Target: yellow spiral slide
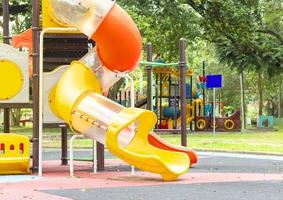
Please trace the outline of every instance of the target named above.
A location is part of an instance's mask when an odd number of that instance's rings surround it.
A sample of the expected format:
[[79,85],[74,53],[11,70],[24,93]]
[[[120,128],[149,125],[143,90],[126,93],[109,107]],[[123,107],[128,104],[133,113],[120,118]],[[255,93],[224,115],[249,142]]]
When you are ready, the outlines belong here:
[[102,143],[106,144],[110,152],[132,165],[142,170],[160,174],[165,181],[175,180],[181,175],[187,172],[190,165],[190,159],[187,154],[181,152],[165,150],[152,145],[148,140],[148,136],[157,120],[153,112],[136,108],[126,108],[103,96],[114,83],[119,79],[114,75],[118,72],[129,72],[135,68],[141,54],[142,43],[140,34],[136,26],[132,20],[124,10],[114,2],[110,0],[85,0],[80,1],[66,0],[48,0],[50,11],[55,19],[62,24],[77,27],[80,31],[96,41],[96,48],[92,49],[88,54],[79,61],[74,61],[60,79],[55,87],[49,95],[50,106],[55,114],[69,124],[74,131],[84,134]]

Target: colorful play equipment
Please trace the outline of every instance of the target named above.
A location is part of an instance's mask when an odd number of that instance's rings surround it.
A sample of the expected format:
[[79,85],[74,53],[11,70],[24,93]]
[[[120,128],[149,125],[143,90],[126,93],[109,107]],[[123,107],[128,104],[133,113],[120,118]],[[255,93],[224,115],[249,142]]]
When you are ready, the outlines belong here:
[[[241,128],[240,117],[237,112],[228,117],[224,117],[224,102],[219,100],[214,102],[206,100],[207,82],[207,77],[205,74],[205,64],[203,64],[203,75],[199,76],[199,80],[196,84],[196,88],[192,87],[193,83],[192,81],[193,69],[186,67],[185,73],[186,77],[185,81],[181,85],[180,76],[180,71],[177,63],[170,63],[166,64],[165,62],[154,62],[148,61],[140,62],[140,65],[149,65],[152,72],[149,74],[147,69],[147,80],[152,74],[154,78],[153,81],[147,83],[149,92],[146,100],[143,99],[139,105],[145,106],[149,101],[151,105],[146,107],[156,113],[158,117],[158,122],[155,128],[155,132],[170,132],[179,133],[184,122],[186,123],[187,128],[193,131],[213,131],[213,111],[217,115],[215,130],[220,131],[231,132],[240,131]],[[180,89],[183,85],[186,89],[185,99],[183,101],[186,105],[185,109],[181,110],[181,100]],[[184,110],[186,111],[185,121],[181,121],[181,115]]]
[[274,117],[272,116],[268,116],[260,115],[262,116],[258,116],[257,124],[258,128],[273,128],[274,124]]
[[[197,155],[193,150],[182,147],[170,145],[157,136],[152,130],[156,124],[155,129],[181,133],[182,146],[186,146],[187,125],[196,126],[195,130],[203,131],[211,129],[211,117],[204,114],[205,104],[205,87],[200,88],[202,94],[193,88],[192,78],[193,74],[192,68],[187,66],[185,52],[185,39],[180,39],[180,59],[178,63],[172,63],[152,62],[152,46],[147,44],[147,62],[138,62],[141,56],[142,42],[140,33],[133,21],[123,9],[114,1],[84,0],[80,1],[64,0],[42,0],[42,30],[40,35],[39,10],[39,1],[33,0],[33,28],[13,38],[13,44],[15,48],[28,47],[30,60],[28,68],[28,54],[25,53],[25,59],[18,60],[14,54],[6,52],[4,57],[0,51],[0,81],[14,81],[9,85],[10,89],[0,87],[0,103],[22,103],[23,99],[15,100],[25,94],[25,101],[29,101],[28,72],[33,84],[32,90],[33,104],[29,102],[27,106],[32,106],[34,113],[33,119],[34,125],[32,142],[33,148],[33,169],[38,169],[39,175],[42,175],[42,128],[44,124],[60,126],[69,127],[73,132],[95,140],[101,144],[105,144],[111,152],[128,163],[141,169],[161,175],[164,180],[175,180],[187,171],[191,165],[197,163]],[[146,65],[147,77],[147,99],[138,97],[137,106],[147,106],[147,111],[133,107],[133,94],[129,94],[124,100],[131,100],[124,105],[132,107],[128,108],[121,105],[123,100],[120,95],[118,103],[106,98],[109,88],[122,78],[129,77],[129,73],[139,65]],[[230,117],[218,119],[216,126],[227,131],[235,131],[240,123],[236,113]],[[5,43],[9,43],[8,25],[4,24],[3,33]],[[98,155],[98,165],[103,162],[103,155],[104,147],[100,145]],[[23,144],[25,149],[23,154],[28,155],[26,138],[21,139],[20,152]],[[5,105],[5,116],[4,128],[10,124],[7,119],[9,106]],[[67,145],[67,138],[65,133],[62,147],[66,151]],[[4,44],[1,49],[8,49],[12,51],[12,47]],[[67,156],[65,151],[62,156],[62,160],[67,161]],[[201,81],[203,86],[206,80],[204,72]],[[3,12],[4,21],[8,19],[7,12]],[[5,143],[0,152],[7,152]],[[19,158],[19,155],[11,155],[11,159]],[[4,173],[10,173],[7,169],[0,169]],[[156,83],[153,83],[152,74],[154,74]],[[11,165],[11,169],[17,166]]]
[[215,106],[214,111],[215,111],[217,116],[224,116],[224,109],[225,103],[221,101],[212,102],[214,101],[210,102],[208,102],[205,106],[205,115],[208,116],[212,115],[213,111],[213,107]]
[[[155,77],[155,95],[153,96],[154,108],[155,112],[159,117],[159,122],[156,128],[161,129],[170,129],[168,130],[180,129],[181,125],[180,108],[180,72],[176,67],[172,66],[168,66],[164,67],[153,67],[153,74]],[[189,125],[194,118],[195,114],[201,114],[202,110],[202,98],[199,92],[192,88],[191,84],[186,83],[186,97],[187,101],[186,112],[186,117],[187,125]],[[194,75],[192,69],[188,69],[186,73],[186,77],[188,79]]]
[[149,90],[147,100],[143,103],[148,104],[147,108],[150,109],[156,113],[158,117],[158,122],[155,128],[155,131],[160,132],[180,132],[182,128],[181,127],[182,122],[181,117],[182,112],[181,105],[181,97],[180,90],[183,84],[186,89],[185,98],[184,100],[186,104],[185,108],[186,112],[185,119],[187,126],[191,124],[196,114],[197,115],[202,115],[203,105],[202,98],[201,94],[192,87],[192,81],[186,84],[187,80],[192,80],[193,72],[192,68],[188,68],[186,65],[186,70],[184,71],[185,77],[185,82],[181,84],[180,77],[180,71],[177,63],[154,62],[148,61],[139,62],[141,66],[146,65],[150,67],[150,75],[147,71],[147,80],[150,76],[154,76],[154,81],[147,82],[147,90]]
[[[217,131],[228,132],[237,132],[241,131],[240,111],[239,110],[235,112],[230,116],[228,117],[216,117],[215,120],[216,127],[215,127]],[[195,125],[195,130],[198,131],[212,131],[214,125],[213,121],[213,117],[211,115],[209,116],[197,116],[195,120],[196,124]]]
[[[241,131],[240,111],[235,111],[232,115],[228,117],[224,117],[224,102],[222,102],[219,97],[219,101],[216,101],[216,96],[213,98],[214,100],[210,102],[206,102],[206,96],[205,94],[209,89],[214,90],[217,88],[222,88],[222,74],[212,75],[205,75],[205,63],[203,63],[203,74],[199,77],[199,81],[197,84],[197,88],[202,90],[205,103],[204,104],[203,116],[197,116],[195,119],[195,131],[212,131],[226,132],[232,132]],[[215,91],[213,92],[215,96]],[[214,115],[216,117],[214,120]],[[215,124],[214,122],[215,119]]]
[[11,134],[0,134],[0,173],[1,175],[6,174],[26,174],[30,173],[30,145],[29,138],[25,136],[21,135]]
[[[84,134],[106,145],[111,152],[132,165],[144,170],[160,174],[164,180],[175,180],[181,175],[187,172],[190,165],[190,159],[187,154],[174,149],[166,150],[150,143],[148,136],[156,121],[156,116],[152,112],[135,108],[126,108],[102,96],[117,80],[114,78],[116,73],[130,72],[136,67],[141,53],[141,38],[138,30],[134,23],[125,11],[115,3],[111,1],[105,1],[101,2],[97,1],[75,4],[70,1],[52,1],[50,7],[53,11],[54,16],[57,20],[78,28],[89,37],[96,41],[96,48],[93,49],[79,61],[74,61],[66,70],[49,96],[49,101],[53,112],[60,118],[67,122],[72,129],[78,133]],[[67,12],[69,10],[78,10],[78,16],[74,19],[72,13]],[[89,7],[89,9],[78,9],[81,7]],[[63,8],[67,11],[61,12]]]

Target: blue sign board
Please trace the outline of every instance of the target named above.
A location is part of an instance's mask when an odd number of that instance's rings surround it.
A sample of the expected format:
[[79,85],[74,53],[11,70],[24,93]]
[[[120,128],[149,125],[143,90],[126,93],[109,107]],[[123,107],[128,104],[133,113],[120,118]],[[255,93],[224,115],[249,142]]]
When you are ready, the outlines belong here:
[[207,78],[206,87],[208,89],[218,88],[222,88],[222,75],[220,74],[216,74],[218,75],[207,75],[206,78]]

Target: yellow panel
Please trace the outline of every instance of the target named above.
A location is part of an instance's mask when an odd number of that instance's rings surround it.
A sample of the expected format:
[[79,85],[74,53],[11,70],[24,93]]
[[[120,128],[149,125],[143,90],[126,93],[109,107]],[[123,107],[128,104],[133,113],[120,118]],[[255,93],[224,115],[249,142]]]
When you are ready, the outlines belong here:
[[18,65],[13,62],[9,60],[3,59],[5,60],[0,60],[0,100],[6,100],[11,99],[11,98],[16,96],[21,90],[22,89],[24,80],[22,72]]
[[30,145],[29,138],[25,136],[21,135],[11,134],[0,134],[0,174],[21,174],[30,173]]

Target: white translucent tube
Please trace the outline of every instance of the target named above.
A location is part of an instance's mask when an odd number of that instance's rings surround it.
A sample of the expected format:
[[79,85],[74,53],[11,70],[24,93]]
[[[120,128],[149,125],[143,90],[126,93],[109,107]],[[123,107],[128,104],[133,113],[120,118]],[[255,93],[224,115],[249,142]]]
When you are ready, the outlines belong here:
[[117,76],[117,73],[111,71],[102,65],[97,54],[96,49],[97,48],[94,48],[82,58],[81,57],[80,61],[90,68],[95,72],[97,78],[101,84],[103,91],[104,94],[107,94],[110,88],[118,81],[119,81],[120,77]]
[[[103,96],[96,93],[93,93],[88,95],[81,100],[79,104],[76,108],[72,116],[72,125],[75,130],[86,135],[91,138],[96,140],[103,144],[107,143],[106,142],[106,131],[113,121],[124,108],[124,107],[114,102]],[[135,135],[135,125],[133,124],[121,132],[118,137],[119,144],[124,147],[130,144]]]
[[106,15],[108,14],[115,2],[110,0],[77,0],[50,0],[52,11],[51,9],[52,14],[56,17],[57,20],[68,24],[78,28],[78,29],[89,37],[95,32],[103,20]]

